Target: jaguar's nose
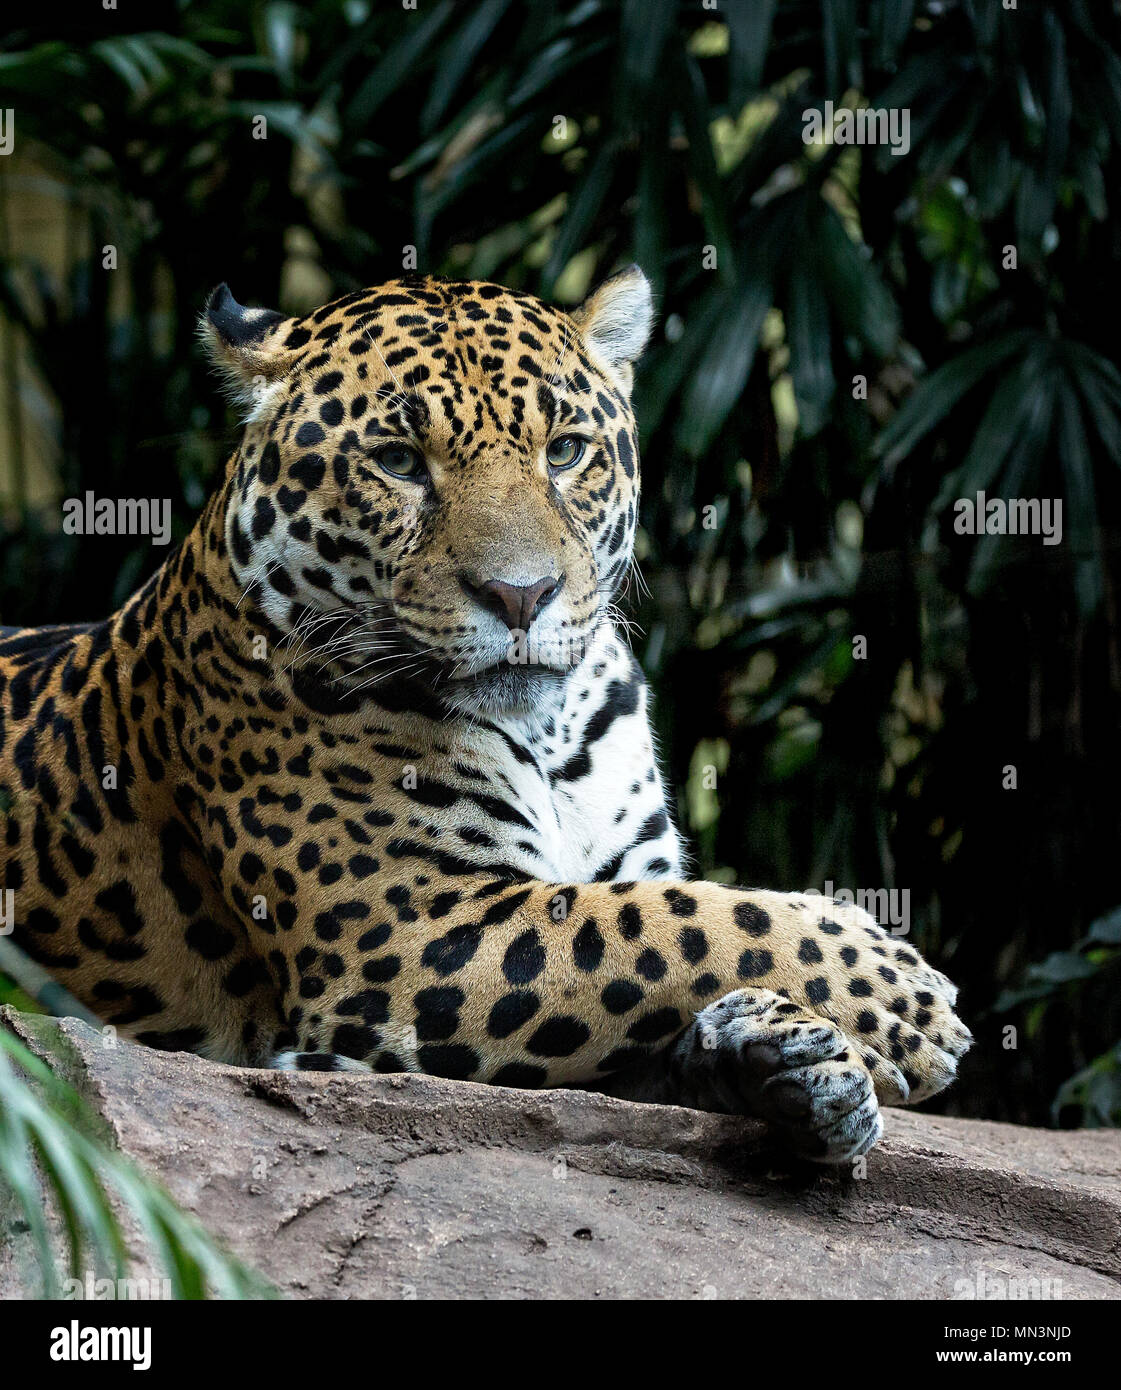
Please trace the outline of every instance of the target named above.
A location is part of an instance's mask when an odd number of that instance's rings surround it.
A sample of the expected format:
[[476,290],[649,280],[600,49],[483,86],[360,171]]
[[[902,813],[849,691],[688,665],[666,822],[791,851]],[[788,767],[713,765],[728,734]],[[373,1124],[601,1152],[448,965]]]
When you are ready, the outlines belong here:
[[481,606],[497,616],[512,631],[527,632],[533,621],[561,588],[562,577],[544,577],[526,585],[515,585],[496,579],[477,581],[462,572],[459,577],[462,588]]

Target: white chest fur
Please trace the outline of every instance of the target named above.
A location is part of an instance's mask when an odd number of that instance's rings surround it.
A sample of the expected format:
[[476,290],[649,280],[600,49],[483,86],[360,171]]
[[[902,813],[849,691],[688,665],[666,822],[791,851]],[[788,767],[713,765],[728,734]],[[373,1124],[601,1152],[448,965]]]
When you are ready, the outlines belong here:
[[487,754],[508,787],[507,796],[531,824],[514,832],[506,848],[516,866],[547,882],[588,882],[597,878],[621,880],[680,876],[680,841],[667,813],[663,783],[657,767],[647,715],[647,689],[631,657],[613,633],[607,632],[564,688],[563,699],[536,719],[509,719],[478,735],[492,745]]

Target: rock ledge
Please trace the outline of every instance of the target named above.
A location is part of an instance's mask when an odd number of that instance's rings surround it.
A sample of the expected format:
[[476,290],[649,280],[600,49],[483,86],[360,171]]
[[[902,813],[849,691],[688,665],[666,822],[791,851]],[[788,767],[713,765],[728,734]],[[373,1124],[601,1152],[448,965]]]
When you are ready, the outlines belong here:
[[[323,1298],[621,1298],[951,1298],[1019,1291],[1065,1298],[1121,1298],[1121,1135],[1108,1131],[1053,1132],[889,1110],[886,1139],[868,1158],[866,1176],[796,1169],[767,1147],[762,1127],[745,1120],[629,1103],[582,1092],[524,1092],[418,1076],[296,1075],[234,1068],[121,1042],[107,1049],[98,1034],[77,1020],[47,1020],[2,1009],[0,1022],[65,1073],[103,1118],[118,1147],[163,1181],[174,1197],[289,1296]],[[0,1243],[0,1298],[26,1296],[26,1251],[19,1240]]]

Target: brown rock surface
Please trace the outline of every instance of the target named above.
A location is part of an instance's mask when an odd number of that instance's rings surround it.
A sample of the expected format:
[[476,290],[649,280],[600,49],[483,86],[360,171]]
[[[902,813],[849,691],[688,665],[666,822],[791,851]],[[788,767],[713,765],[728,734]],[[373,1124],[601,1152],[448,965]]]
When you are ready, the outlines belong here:
[[[419,1076],[298,1075],[238,1069],[122,1043],[107,1049],[98,1034],[76,1020],[41,1020],[0,1010],[0,1022],[47,1054],[99,1111],[120,1148],[161,1179],[176,1199],[290,1296],[323,1298],[570,1297],[724,1298],[729,1297],[954,1298],[978,1286],[998,1294],[1001,1280],[1046,1281],[1063,1299],[1121,1297],[1121,1134],[1103,1131],[1053,1132],[890,1111],[885,1142],[868,1157],[866,1176],[797,1169],[765,1147],[763,1130],[751,1121],[619,1101],[581,1092],[521,1092]],[[19,1296],[24,1257],[18,1239],[0,1246],[0,1298]]]

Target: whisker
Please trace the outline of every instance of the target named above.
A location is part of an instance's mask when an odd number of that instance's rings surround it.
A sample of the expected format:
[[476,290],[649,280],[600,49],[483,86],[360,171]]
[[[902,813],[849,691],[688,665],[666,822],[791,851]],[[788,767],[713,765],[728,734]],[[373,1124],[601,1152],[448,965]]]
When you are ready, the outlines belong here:
[[260,586],[263,581],[273,569],[282,567],[282,562],[275,558],[264,560],[254,567],[235,608],[240,609],[252,590]]
[[403,408],[410,394],[419,399],[415,390],[406,392],[397,376],[390,367],[380,348],[369,332],[369,328],[365,328],[365,335],[376,352],[397,388]]

